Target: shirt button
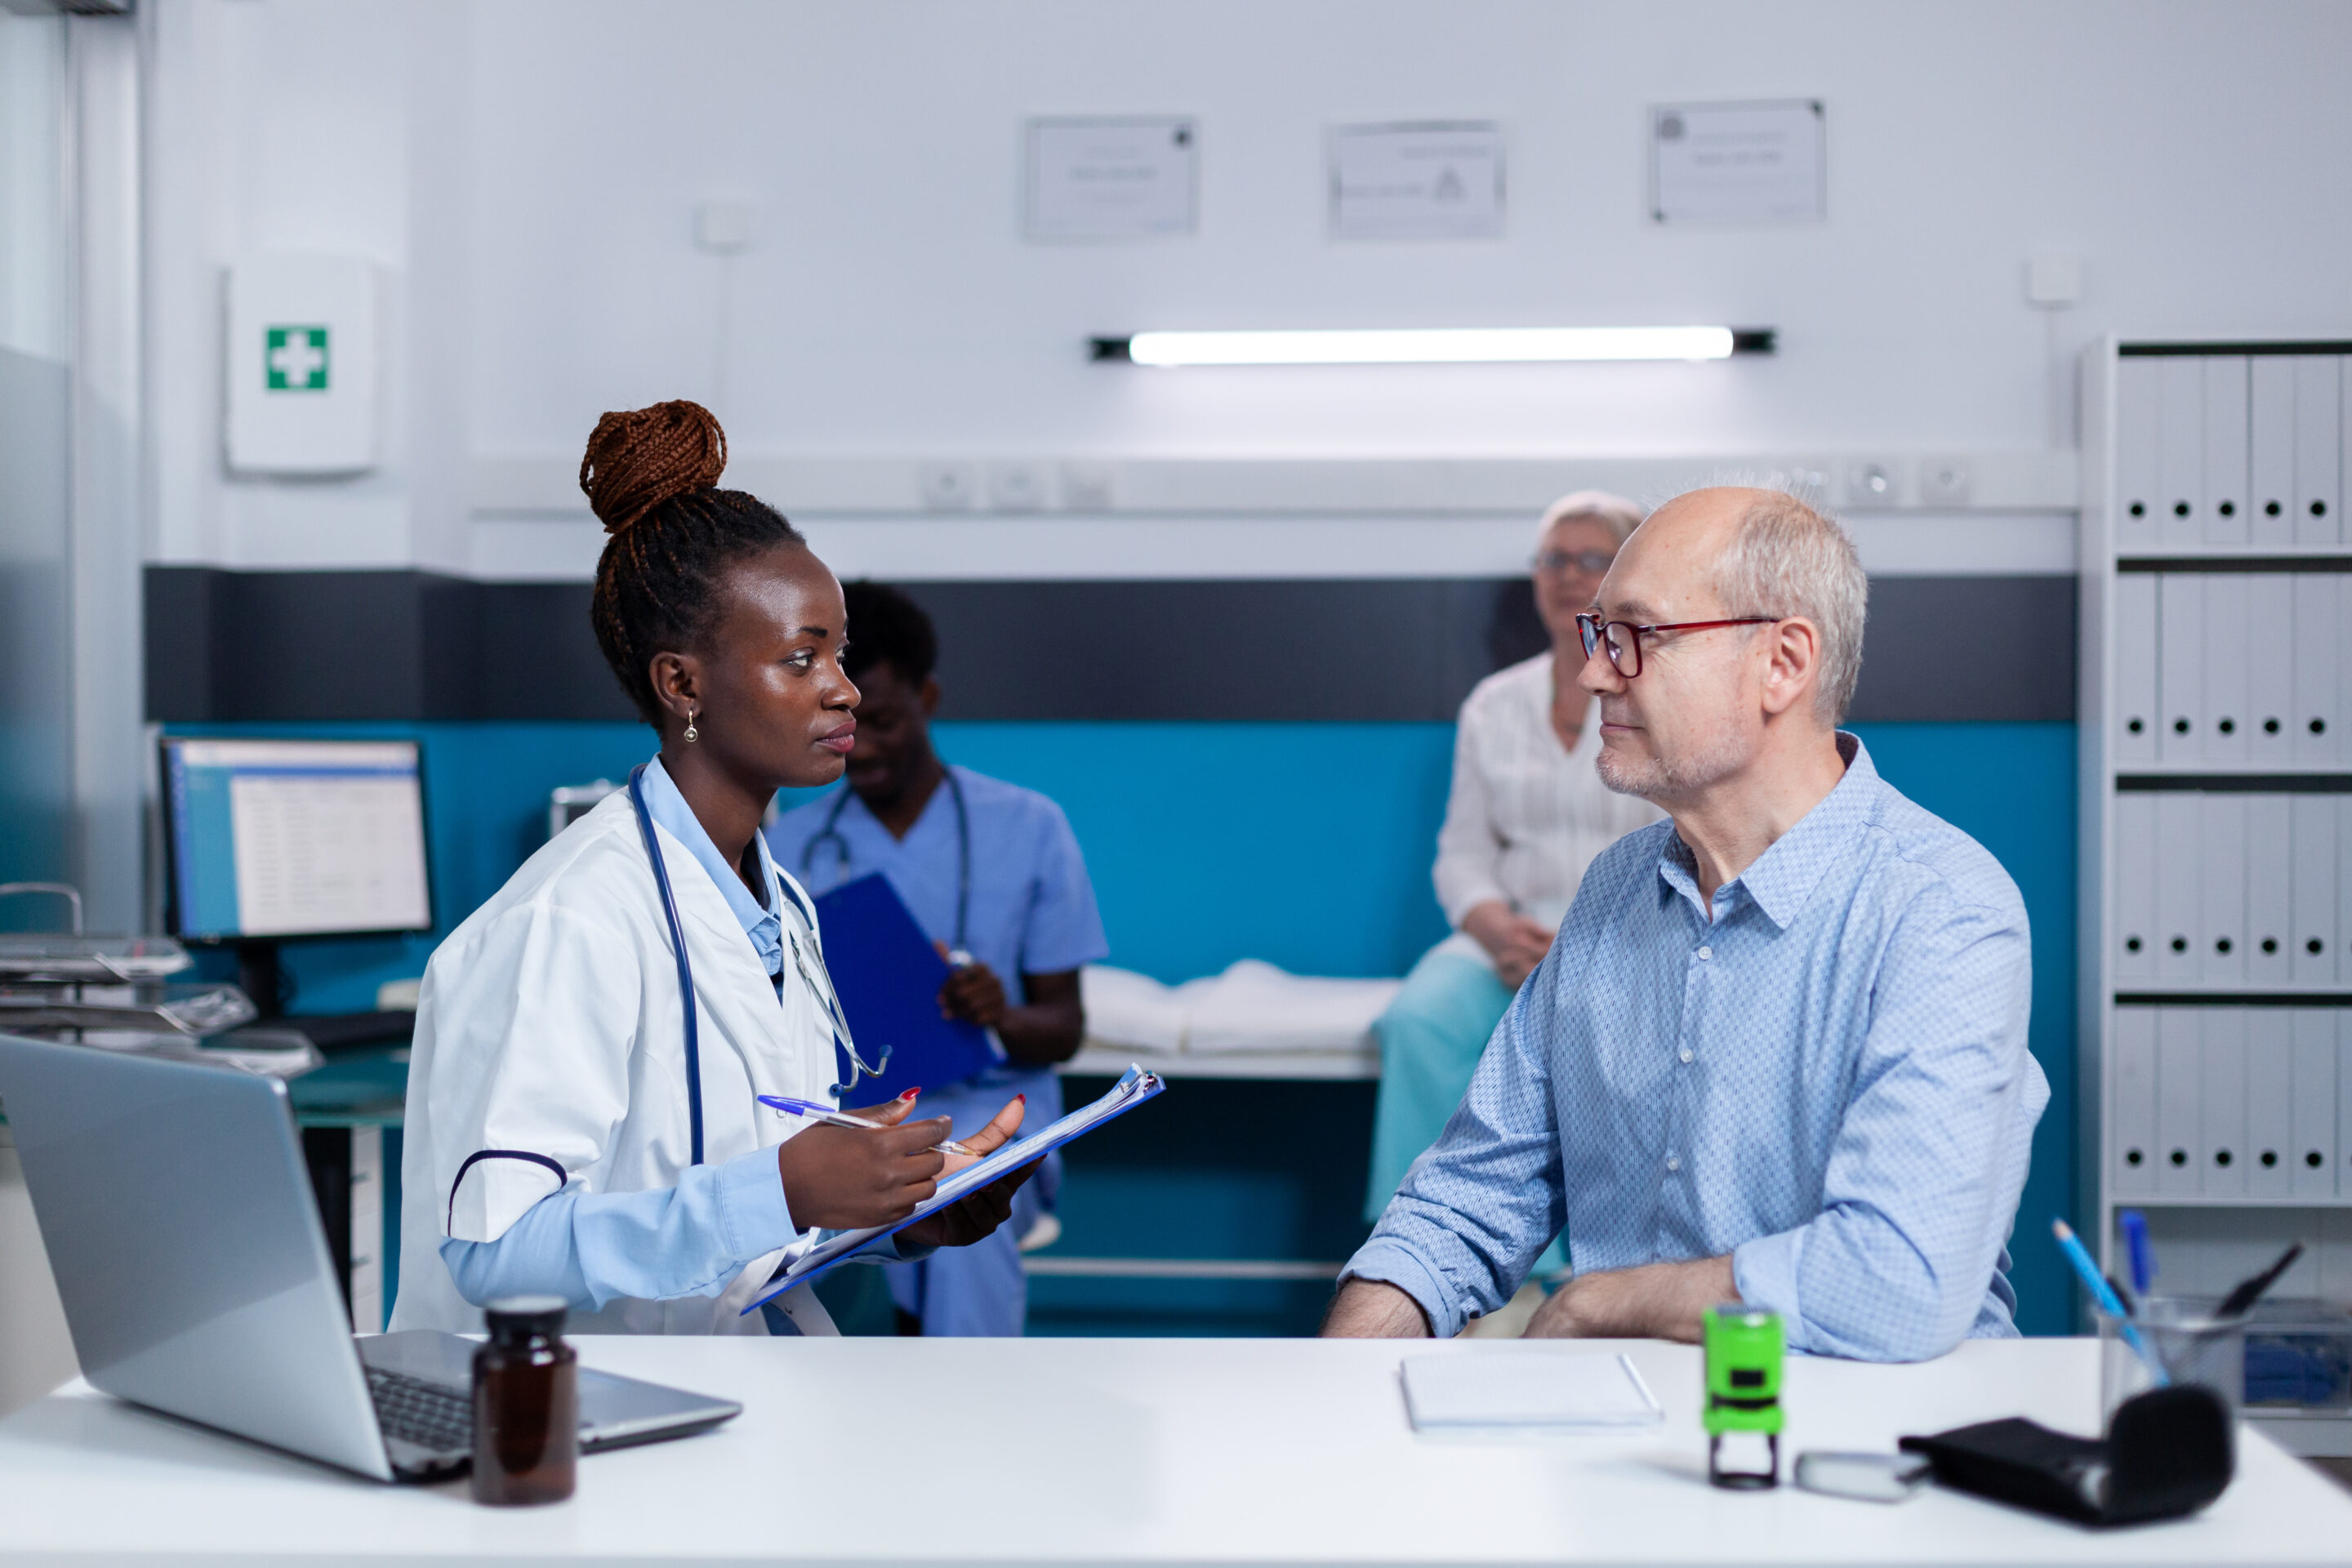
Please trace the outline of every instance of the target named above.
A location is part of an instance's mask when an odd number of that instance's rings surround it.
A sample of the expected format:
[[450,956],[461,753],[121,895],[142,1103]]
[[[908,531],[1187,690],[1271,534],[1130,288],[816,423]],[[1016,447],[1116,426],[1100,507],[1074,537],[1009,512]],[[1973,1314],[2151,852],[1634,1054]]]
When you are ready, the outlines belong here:
[[1678,1172],[1682,1163],[1678,1156],[1668,1154],[1665,1163],[1668,1172]]
[[1686,1064],[1691,1062],[1694,1058],[1694,1053],[1688,1047],[1679,1050],[1679,1060]]
[[1697,957],[1702,960],[1709,960],[1712,956],[1712,946],[1703,945],[1697,949]]

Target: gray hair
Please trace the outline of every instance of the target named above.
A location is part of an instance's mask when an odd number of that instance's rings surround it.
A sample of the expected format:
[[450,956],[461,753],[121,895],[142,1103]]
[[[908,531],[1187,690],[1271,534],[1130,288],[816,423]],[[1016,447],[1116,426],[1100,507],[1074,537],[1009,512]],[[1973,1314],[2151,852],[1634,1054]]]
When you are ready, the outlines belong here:
[[1807,618],[1819,629],[1821,639],[1815,711],[1832,725],[1842,721],[1849,708],[1860,674],[1867,599],[1867,578],[1850,537],[1839,524],[1792,494],[1776,489],[1765,490],[1748,509],[1716,567],[1717,591],[1727,615]]
[[1538,527],[1537,548],[1540,549],[1554,525],[1570,519],[1591,519],[1608,528],[1621,546],[1643,519],[1644,510],[1633,500],[1597,489],[1584,489],[1568,494],[1548,506]]

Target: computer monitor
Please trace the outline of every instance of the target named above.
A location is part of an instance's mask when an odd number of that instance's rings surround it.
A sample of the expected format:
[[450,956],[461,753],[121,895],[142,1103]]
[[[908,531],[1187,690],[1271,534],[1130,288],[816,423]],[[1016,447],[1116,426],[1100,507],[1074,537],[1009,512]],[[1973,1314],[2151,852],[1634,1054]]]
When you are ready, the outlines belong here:
[[169,923],[173,934],[196,941],[264,942],[282,938],[400,933],[431,930],[433,923],[424,821],[419,747],[415,742],[170,737],[163,740],[163,767],[170,873]]

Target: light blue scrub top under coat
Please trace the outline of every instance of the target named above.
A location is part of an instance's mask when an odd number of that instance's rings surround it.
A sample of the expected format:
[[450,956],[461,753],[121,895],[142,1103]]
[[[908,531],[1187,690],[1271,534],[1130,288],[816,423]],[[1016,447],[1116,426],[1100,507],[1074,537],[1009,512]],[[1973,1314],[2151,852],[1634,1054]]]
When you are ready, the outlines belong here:
[[[1109,950],[1079,847],[1060,807],[1041,794],[955,766],[971,821],[971,891],[963,947],[998,976],[1012,1005],[1024,1002],[1020,975],[1062,973],[1107,958]],[[894,837],[854,794],[843,806],[835,828],[849,848],[845,860],[830,837],[811,851],[839,796],[833,793],[786,813],[767,829],[767,841],[777,861],[817,899],[846,881],[880,870],[928,937],[952,947],[956,940],[960,846],[954,795],[942,782],[902,841]],[[1033,1130],[1062,1113],[1059,1082],[1052,1068],[1004,1066],[983,1075],[966,1098],[987,1111],[970,1126],[957,1110],[956,1133],[973,1131],[1016,1093],[1029,1095],[1025,1124]],[[955,1086],[924,1085],[924,1110],[937,1115],[933,1097],[946,1098]]]
[[[749,1262],[788,1245],[797,1234],[779,1177],[775,1150],[761,1147],[723,1163],[689,1166],[674,1187],[600,1194],[569,1187],[538,1202],[494,1242],[444,1239],[439,1250],[462,1295],[476,1305],[509,1294],[556,1293],[575,1307],[595,1311],[620,1297],[646,1300],[719,1294]],[[713,879],[779,989],[786,964],[781,910],[793,895],[778,876],[775,860],[755,834],[767,898],[759,901],[720,853],[657,759],[647,763],[642,781],[648,813],[657,826],[677,838]],[[764,1315],[773,1333],[797,1333],[782,1313],[771,1308]]]
[[[1064,973],[1108,956],[1108,943],[1077,842],[1058,805],[1040,794],[955,767],[971,821],[971,890],[963,946],[999,976],[1011,1004],[1023,1002],[1022,973]],[[956,940],[960,843],[954,795],[942,783],[904,839],[894,839],[860,800],[832,794],[784,815],[767,832],[775,858],[815,897],[857,877],[882,871],[928,937],[952,947]],[[1016,1194],[1011,1221],[977,1244],[937,1252],[925,1263],[886,1268],[894,1301],[933,1336],[1012,1336],[1024,1330],[1026,1290],[1016,1242],[1051,1205],[1061,1166],[1056,1155]],[[1027,1094],[1024,1127],[1032,1131],[1061,1115],[1063,1095],[1052,1068],[1007,1066],[961,1085],[924,1085],[916,1115],[949,1115],[959,1136],[977,1131],[1015,1094]],[[808,853],[837,803],[843,806],[835,826],[849,852],[829,837]]]

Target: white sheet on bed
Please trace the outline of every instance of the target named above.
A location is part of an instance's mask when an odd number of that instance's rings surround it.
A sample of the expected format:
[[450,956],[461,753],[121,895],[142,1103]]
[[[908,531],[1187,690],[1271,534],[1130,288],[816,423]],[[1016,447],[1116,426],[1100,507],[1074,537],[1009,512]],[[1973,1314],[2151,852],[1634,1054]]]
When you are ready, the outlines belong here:
[[1082,973],[1082,994],[1089,1039],[1122,1049],[1165,1054],[1354,1053],[1366,1048],[1372,1023],[1388,1006],[1402,982],[1294,975],[1258,960],[1242,960],[1220,973],[1170,986],[1139,973],[1101,965],[1087,966]]

